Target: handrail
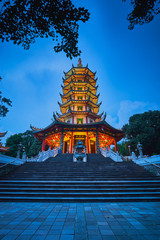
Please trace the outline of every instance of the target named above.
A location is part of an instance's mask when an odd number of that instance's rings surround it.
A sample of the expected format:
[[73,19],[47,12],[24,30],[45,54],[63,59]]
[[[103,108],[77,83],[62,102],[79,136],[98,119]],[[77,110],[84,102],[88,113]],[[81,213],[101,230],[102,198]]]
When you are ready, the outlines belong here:
[[154,166],[160,169],[160,166],[157,165],[151,162],[146,160],[147,159],[142,159]]
[[[16,160],[20,160],[21,159],[16,159],[12,161],[4,164],[5,165],[0,166],[0,168],[2,168],[12,163],[18,161]],[[24,163],[23,161],[22,163]]]
[[105,157],[109,157],[113,160],[117,162],[122,162],[123,161],[121,157],[118,152],[113,152],[112,150],[108,151],[107,149],[103,150],[105,149],[100,148],[101,154]]
[[50,157],[55,157],[58,153],[58,149],[56,149],[50,150],[50,148],[46,151],[39,152],[39,154],[33,158],[33,156],[31,159],[27,159],[27,162],[41,162],[46,160]]
[[1,166],[0,167],[1,168],[2,168],[16,161],[18,159],[14,160],[5,164]]

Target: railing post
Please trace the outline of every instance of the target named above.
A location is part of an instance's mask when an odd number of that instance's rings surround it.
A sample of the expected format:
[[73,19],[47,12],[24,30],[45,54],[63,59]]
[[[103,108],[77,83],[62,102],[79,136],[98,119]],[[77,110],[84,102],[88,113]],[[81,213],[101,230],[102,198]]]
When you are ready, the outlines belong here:
[[136,156],[134,152],[132,152],[132,161],[135,161],[136,160]]

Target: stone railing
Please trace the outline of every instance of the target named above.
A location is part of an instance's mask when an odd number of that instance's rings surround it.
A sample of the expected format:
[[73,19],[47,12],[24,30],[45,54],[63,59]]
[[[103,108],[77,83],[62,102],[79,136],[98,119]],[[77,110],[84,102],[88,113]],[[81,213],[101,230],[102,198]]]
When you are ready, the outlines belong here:
[[160,176],[160,155],[155,155],[150,157],[144,156],[140,158],[139,156],[138,159],[133,151],[132,156],[132,161],[139,165],[144,167],[144,168],[148,170],[154,174],[158,176]]
[[46,151],[38,152],[40,153],[36,156],[29,159],[26,159],[27,162],[42,162],[46,160],[50,157],[55,157],[58,153],[58,149],[56,149],[50,150],[50,148]]
[[102,155],[105,157],[109,157],[113,160],[117,162],[122,162],[123,161],[121,157],[118,152],[115,152],[111,150],[109,152],[107,149],[103,149],[101,148],[100,150]]
[[132,156],[132,161],[136,162],[135,163],[139,165],[144,166],[152,164],[160,164],[160,155],[155,155],[150,157],[146,156],[140,157],[142,158],[138,157],[138,159],[133,151]]
[[1,168],[10,164],[14,165],[18,165],[16,166],[21,165],[25,162],[25,159],[20,159],[8,156],[1,154],[0,155],[0,161],[1,165],[0,168]]
[[46,160],[50,157],[55,157],[58,153],[58,149],[54,149],[52,150],[48,149],[47,151],[40,152],[38,155],[29,159],[30,158],[26,158],[22,157],[22,159],[12,157],[0,154],[0,168],[2,168],[10,164],[13,165],[18,165],[16,166],[24,164],[26,162],[41,162]]

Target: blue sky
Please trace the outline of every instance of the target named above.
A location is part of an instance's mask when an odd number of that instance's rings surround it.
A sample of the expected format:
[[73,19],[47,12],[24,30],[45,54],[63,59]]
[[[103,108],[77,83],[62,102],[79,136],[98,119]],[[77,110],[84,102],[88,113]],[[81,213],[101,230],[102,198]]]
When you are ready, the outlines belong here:
[[[160,99],[159,95],[160,87],[160,30],[160,17],[156,16],[154,20],[150,23],[142,26],[136,26],[133,31],[128,30],[127,14],[130,10],[129,3],[124,3],[120,0],[108,1],[110,0],[88,0],[86,1],[82,0],[80,4],[88,8],[91,14],[90,19],[87,23],[80,23],[79,42],[78,46],[82,51],[81,59],[84,66],[88,63],[89,68],[93,71],[97,71],[98,82],[99,86],[98,91],[100,94],[99,101],[103,101],[99,112],[106,111],[107,115],[106,121],[115,127],[120,128],[127,122],[130,116],[136,113],[141,113],[145,111],[160,109]],[[1,43],[0,48],[0,73],[3,79],[0,85],[4,96],[12,99],[13,105],[6,117],[0,120],[0,131],[8,131],[8,135],[23,132],[30,128],[30,124],[39,127],[45,127],[50,124],[53,111],[59,111],[59,107],[56,101],[60,100],[59,92],[63,92],[61,88],[63,73],[71,68],[72,64],[77,65],[78,58],[71,60],[67,58],[64,53],[54,53],[53,49],[54,43],[49,39],[37,39],[36,43],[31,46],[30,50],[25,50],[19,46],[13,45],[13,43]],[[78,6],[80,1],[74,0],[73,2]]]

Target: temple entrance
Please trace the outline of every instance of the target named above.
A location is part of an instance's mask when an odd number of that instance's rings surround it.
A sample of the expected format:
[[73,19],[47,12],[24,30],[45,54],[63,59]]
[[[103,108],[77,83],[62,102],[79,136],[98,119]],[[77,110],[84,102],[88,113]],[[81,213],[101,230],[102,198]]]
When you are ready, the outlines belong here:
[[85,147],[86,145],[86,136],[84,135],[74,135],[74,146],[76,146],[78,141],[81,140],[81,141]]
[[69,141],[65,141],[64,144],[64,153],[69,153],[69,149],[70,143]]
[[92,153],[96,153],[96,146],[95,141],[92,141],[91,139],[90,144],[90,152]]

